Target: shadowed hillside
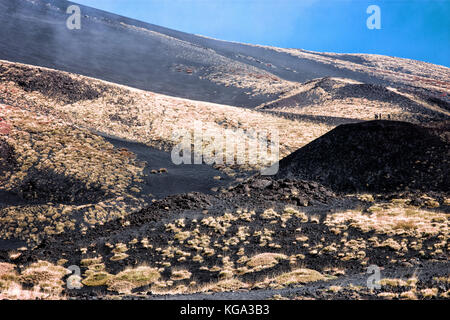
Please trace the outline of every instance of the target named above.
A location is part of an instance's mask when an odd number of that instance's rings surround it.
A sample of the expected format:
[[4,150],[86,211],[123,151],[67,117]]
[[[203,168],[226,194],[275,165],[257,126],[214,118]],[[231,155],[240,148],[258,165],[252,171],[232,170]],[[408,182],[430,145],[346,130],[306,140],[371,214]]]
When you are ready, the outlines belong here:
[[449,130],[433,130],[408,123],[393,121],[373,121],[357,124],[342,125],[302,148],[280,161],[280,170],[277,176],[282,177],[308,179],[315,180],[337,190],[351,192],[357,191],[388,192],[404,190],[439,191],[448,192],[450,177],[448,160],[450,155]]

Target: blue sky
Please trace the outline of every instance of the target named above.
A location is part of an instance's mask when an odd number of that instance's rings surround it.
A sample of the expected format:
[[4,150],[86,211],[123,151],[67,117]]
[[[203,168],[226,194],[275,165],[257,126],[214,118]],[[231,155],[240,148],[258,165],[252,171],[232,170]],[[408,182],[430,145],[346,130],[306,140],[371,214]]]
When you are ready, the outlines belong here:
[[[225,40],[290,48],[299,48],[316,51],[359,53],[373,53],[415,59],[443,65],[450,67],[450,0],[321,0],[74,0],[78,3],[154,24],[186,32],[204,35]],[[369,16],[366,12],[368,5],[378,5],[381,10],[381,30],[369,30],[366,25],[366,21]]]

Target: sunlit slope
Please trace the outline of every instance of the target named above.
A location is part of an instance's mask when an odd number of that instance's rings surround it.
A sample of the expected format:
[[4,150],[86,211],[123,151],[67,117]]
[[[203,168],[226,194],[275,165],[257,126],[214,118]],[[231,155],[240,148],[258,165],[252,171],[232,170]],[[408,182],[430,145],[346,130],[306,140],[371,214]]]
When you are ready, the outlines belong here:
[[82,6],[82,30],[67,30],[66,25],[66,9],[71,3],[66,1],[32,0],[12,1],[0,0],[0,59],[54,68],[168,95],[197,100],[237,106],[252,107],[274,100],[296,88],[298,83],[325,77],[340,77],[371,84],[396,87],[426,95],[437,103],[448,102],[449,68],[411,60],[372,55],[320,53],[294,49],[283,49],[222,41],[172,30]]

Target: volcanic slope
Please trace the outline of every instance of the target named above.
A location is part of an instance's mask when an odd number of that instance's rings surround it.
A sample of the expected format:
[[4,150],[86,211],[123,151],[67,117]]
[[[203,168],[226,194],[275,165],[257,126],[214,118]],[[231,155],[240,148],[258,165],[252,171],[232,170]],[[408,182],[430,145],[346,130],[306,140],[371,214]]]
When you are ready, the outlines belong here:
[[295,49],[285,49],[223,41],[176,31],[86,7],[81,5],[82,19],[82,30],[68,30],[66,26],[67,15],[65,10],[73,3],[61,0],[24,0],[18,1],[0,0],[0,59],[52,68],[84,75],[159,93],[196,100],[237,106],[254,107],[276,99],[296,88],[298,83],[325,77],[347,78],[364,83],[394,87],[415,94],[423,94],[434,103],[444,104],[449,102],[449,69],[444,67],[418,61],[374,55],[321,53]]
[[257,106],[258,110],[292,119],[307,119],[311,121],[324,122],[335,125],[356,122],[364,120],[385,119],[398,120],[421,124],[433,122],[448,121],[450,116],[450,104],[444,101],[439,103],[423,95],[411,94],[406,91],[374,84],[362,83],[348,79],[336,78],[322,78],[303,83],[296,89],[283,95],[279,99]]
[[[312,297],[422,298],[449,298],[448,263],[449,208],[448,185],[448,68],[411,60],[369,55],[319,53],[227,42],[179,32],[83,7],[82,33],[65,28],[67,1],[28,0],[0,2],[0,59],[0,79],[0,210],[0,297],[14,298],[19,293],[32,298],[81,298],[140,297],[206,292],[243,291],[261,289],[270,292],[321,282],[325,289]],[[170,150],[178,143],[173,137],[177,130],[195,130],[195,120],[202,122],[203,130],[220,134],[229,129],[238,145],[255,145],[260,139],[252,130],[279,130],[281,158],[310,143],[307,147],[282,160],[279,177],[253,177],[227,185],[229,179],[259,168],[251,164],[205,169],[205,175],[167,165]],[[394,271],[377,292],[358,288],[344,279],[362,278],[371,263]],[[183,186],[202,185],[213,192],[165,195],[187,191],[177,187],[161,189],[157,200],[148,190],[160,186],[163,180],[183,181]],[[67,268],[72,265],[80,266],[82,290],[67,289]],[[339,124],[366,121],[379,114],[412,123],[378,121],[335,127]],[[410,272],[401,280],[394,272],[406,268],[421,268],[421,275]],[[260,155],[267,164],[278,160],[277,155]],[[305,153],[306,163],[297,153]]]
[[[259,289],[267,290],[291,288],[321,281],[325,285],[344,276],[357,277],[372,263],[395,269],[406,265],[439,271],[427,278],[386,279],[380,291],[363,293],[367,298],[402,297],[448,297],[447,267],[449,198],[441,195],[432,199],[429,194],[419,195],[424,201],[419,202],[400,194],[391,200],[373,195],[341,196],[317,182],[294,179],[252,178],[236,186],[222,187],[214,194],[191,193],[171,196],[145,204],[139,194],[144,165],[129,151],[114,148],[103,138],[90,131],[94,130],[161,147],[170,142],[171,129],[187,124],[186,118],[204,120],[206,125],[222,130],[228,128],[279,128],[283,151],[308,142],[321,135],[318,131],[304,135],[304,122],[280,118],[255,111],[164,96],[53,70],[1,62],[2,99],[13,106],[1,105],[3,158],[10,159],[12,155],[20,166],[1,168],[15,178],[7,180],[7,189],[37,197],[50,176],[39,174],[49,168],[82,181],[81,191],[95,189],[96,183],[106,184],[109,200],[100,194],[86,205],[51,202],[1,207],[2,238],[0,242],[1,272],[1,296],[13,297],[18,291],[47,297],[106,298],[117,297],[150,298],[154,296],[206,292],[241,291]],[[65,289],[66,266],[80,265],[82,290]],[[42,87],[35,77],[42,77],[60,86]],[[30,240],[38,246],[21,247],[15,240]],[[444,267],[426,268],[427,263],[444,263]],[[357,295],[349,284],[342,291]],[[319,295],[333,295],[327,289]],[[32,167],[43,170],[29,172]],[[313,123],[311,129],[320,127]]]
[[[34,111],[39,114],[50,114],[69,123],[107,135],[141,143],[168,151],[180,142],[173,136],[181,130],[195,130],[200,123],[203,132],[214,132],[215,135],[229,133],[237,144],[249,146],[258,142],[258,133],[264,130],[278,131],[280,138],[280,156],[284,157],[302,146],[332,129],[331,125],[304,120],[293,120],[248,109],[199,101],[188,100],[136,89],[61,71],[0,60],[0,92],[3,103]],[[260,163],[270,164],[280,159],[274,155],[261,156]],[[255,169],[255,166],[244,165],[245,169]]]
[[[0,220],[2,224],[0,248],[12,249],[39,244],[42,239],[53,233],[62,233],[73,227],[81,233],[87,228],[136,211],[148,205],[152,199],[164,197],[170,194],[194,191],[211,192],[227,185],[233,177],[258,167],[248,164],[233,168],[221,166],[220,171],[209,166],[174,166],[168,152],[177,142],[173,137],[178,129],[195,130],[195,120],[201,122],[203,130],[220,134],[230,132],[237,143],[251,145],[258,141],[258,136],[251,130],[278,129],[283,138],[279,151],[283,156],[330,130],[330,126],[281,118],[246,109],[165,96],[51,69],[0,61],[0,135],[1,141]],[[270,164],[277,160],[276,155],[267,155],[261,161]]]
[[[359,83],[348,79],[319,79],[302,84],[287,97],[270,103],[256,110],[252,110],[167,96],[123,86],[62,71],[0,60],[0,98],[4,103],[44,114],[50,114],[57,118],[84,128],[107,135],[141,143],[168,151],[179,142],[174,139],[174,134],[181,129],[194,130],[197,123],[201,123],[204,132],[226,132],[232,135],[236,141],[247,146],[256,143],[259,139],[257,133],[264,130],[278,131],[280,139],[280,154],[278,159],[273,155],[261,155],[259,163],[269,164],[286,156],[332,129],[337,125],[373,119],[375,113],[382,113],[384,118],[389,114],[393,119],[418,123],[445,125],[449,119],[448,111],[415,96],[413,100],[395,92],[388,88]],[[241,165],[240,169],[255,169],[255,166]]]
[[[98,135],[121,138],[110,140],[117,146],[116,151],[122,157],[130,157],[138,163],[128,165],[127,169],[132,169],[130,179],[139,183],[136,189],[130,186],[138,199],[132,200],[132,212],[143,204],[141,196],[149,200],[155,195],[163,198],[171,189],[177,192],[206,191],[202,184],[212,189],[225,186],[229,178],[259,168],[248,163],[232,167],[217,166],[221,171],[210,170],[205,167],[205,177],[200,177],[172,166],[169,155],[159,151],[169,151],[177,142],[173,138],[175,132],[181,128],[188,130],[195,130],[195,120],[202,122],[203,130],[222,134],[226,131],[232,132],[236,143],[248,146],[257,142],[259,137],[251,130],[278,130],[280,138],[280,157],[284,157],[331,130],[336,126],[322,119],[290,119],[253,110],[171,97],[144,91],[60,71],[4,61],[0,61],[0,85],[1,99],[5,104],[0,109],[2,136],[8,137],[7,143],[23,156],[16,156],[13,160],[18,162],[19,171],[2,185],[2,201],[11,206],[2,211],[11,231],[5,232],[5,239],[12,239],[21,234],[23,227],[8,218],[14,216],[10,212],[17,212],[20,216],[29,211],[22,201],[37,200],[42,202],[33,204],[31,213],[48,212],[49,206],[59,212],[66,205],[93,205],[75,211],[90,213],[77,215],[84,220],[84,226],[105,222],[103,204],[97,196],[83,203],[72,200],[73,192],[65,193],[57,183],[52,186],[46,184],[52,176],[34,168],[43,168],[43,164],[36,163],[37,159],[45,160],[46,166],[57,167],[57,172],[82,178],[68,181],[75,182],[73,189],[85,190],[84,184],[88,176],[89,187],[105,185],[105,181],[96,178],[99,174],[90,174],[78,163],[99,161],[92,169],[111,166],[97,155],[92,159],[91,153],[112,148],[105,139]],[[425,107],[418,107],[414,111],[416,115],[423,115],[421,119],[445,123],[439,112],[431,112]],[[119,216],[129,213],[123,197],[116,193],[110,200],[120,204]],[[268,165],[279,159],[275,154],[265,154],[260,160]],[[55,144],[53,140],[70,142],[73,136],[86,136],[80,140],[80,144]],[[191,185],[187,178],[197,188],[191,190],[176,187],[176,181],[182,181],[185,186]],[[49,130],[48,125],[68,127],[63,130]],[[60,202],[65,204],[42,204],[43,199]],[[56,151],[66,155],[57,159],[51,154]],[[163,181],[168,181],[164,190],[156,190]],[[159,171],[169,167],[170,173],[161,175]],[[80,134],[72,126],[79,128],[87,133]],[[55,198],[38,199],[47,194]],[[61,175],[55,181],[65,182]],[[73,159],[78,159],[77,165],[73,166]],[[33,243],[40,241],[41,237],[37,237]],[[5,146],[5,156],[9,147]],[[26,119],[32,119],[25,125]],[[147,146],[159,149],[153,150]]]
[[380,120],[354,124],[341,125],[280,161],[280,169],[276,177],[309,179],[319,182],[336,190],[349,192],[360,191],[367,191],[378,193],[408,190],[435,191],[449,192],[449,171],[450,147],[449,142],[450,135],[448,128],[442,129],[431,129],[404,122]]
[[[448,298],[448,255],[449,199],[441,198],[416,204],[406,197],[389,200],[378,197],[340,197],[319,183],[298,180],[263,178],[254,177],[243,183],[212,195],[192,193],[168,197],[155,202],[147,208],[88,230],[83,235],[75,230],[49,237],[38,247],[12,256],[7,262],[24,266],[14,279],[24,279],[29,274],[40,274],[34,269],[46,262],[41,272],[59,266],[80,265],[83,290],[63,290],[66,295],[81,298],[98,298],[127,297],[149,299],[185,294],[224,292],[231,291],[240,293],[233,297],[245,298],[249,291],[262,290],[265,295],[271,290],[292,289],[300,285],[312,289],[317,281],[324,288],[311,297],[339,297],[341,291],[356,297],[362,296],[370,299],[399,298]],[[361,283],[345,279],[360,278],[372,263],[390,270],[410,269],[407,274],[383,273],[382,289],[374,291],[354,288]],[[30,279],[30,287],[40,286],[41,279],[37,276]],[[413,272],[418,267],[421,271],[419,276]]]

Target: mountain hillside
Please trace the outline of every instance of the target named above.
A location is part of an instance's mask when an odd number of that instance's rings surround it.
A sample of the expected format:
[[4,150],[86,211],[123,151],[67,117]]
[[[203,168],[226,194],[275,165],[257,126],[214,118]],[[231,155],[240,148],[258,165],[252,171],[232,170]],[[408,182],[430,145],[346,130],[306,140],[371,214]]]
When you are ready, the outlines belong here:
[[297,178],[317,181],[336,190],[350,192],[372,192],[376,193],[397,192],[403,190],[438,191],[448,192],[450,177],[449,165],[450,153],[450,133],[447,126],[445,130],[430,129],[404,122],[383,120],[353,124],[341,125],[280,161],[280,169],[276,177],[287,178]]
[[70,31],[66,27],[66,8],[73,3],[62,0],[0,0],[0,59],[58,69],[168,95],[235,106],[254,107],[277,98],[295,88],[298,83],[324,77],[341,77],[372,84],[402,87],[414,92],[419,91],[433,97],[438,102],[444,99],[448,104],[448,91],[450,87],[448,68],[410,60],[371,55],[327,54],[294,49],[282,49],[222,41],[176,31],[82,6],[82,29]]
[[[82,6],[82,29],[70,31],[66,27],[68,0],[0,0],[0,299],[450,299],[449,263],[450,192],[449,187],[450,69],[418,61],[376,55],[326,53],[228,42],[172,30]],[[376,264],[382,271],[379,290],[367,287],[367,268]],[[278,174],[260,175],[262,168],[279,166]],[[182,150],[184,164],[174,160]],[[81,274],[70,275],[75,265]]]

